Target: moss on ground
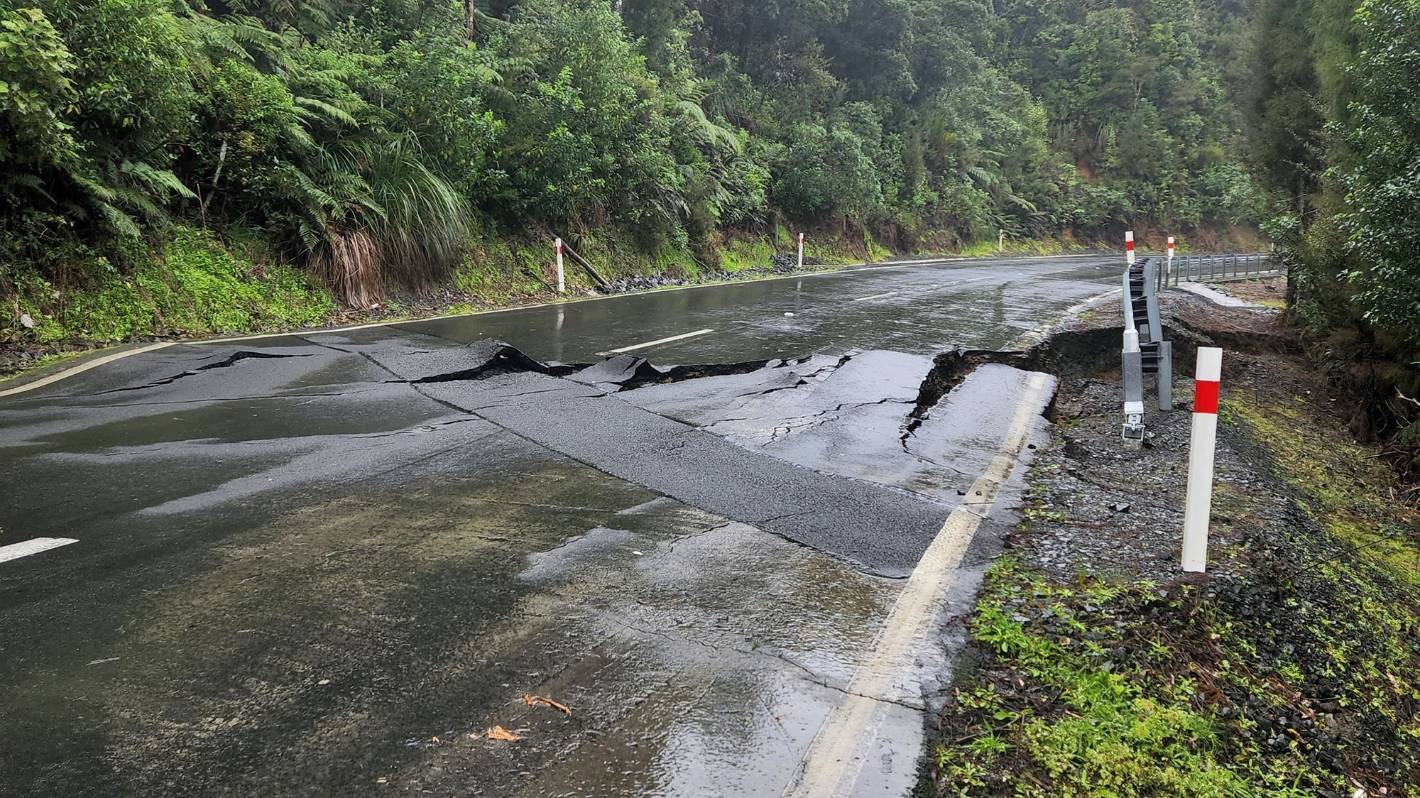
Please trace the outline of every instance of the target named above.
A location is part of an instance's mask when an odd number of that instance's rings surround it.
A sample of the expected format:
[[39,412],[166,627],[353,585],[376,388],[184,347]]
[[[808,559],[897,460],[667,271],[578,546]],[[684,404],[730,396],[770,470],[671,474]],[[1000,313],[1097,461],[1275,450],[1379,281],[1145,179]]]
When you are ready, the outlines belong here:
[[935,782],[941,795],[1102,796],[1271,796],[1300,798],[1333,781],[1301,757],[1256,740],[1240,744],[1212,697],[1221,694],[1220,681],[1236,681],[1245,691],[1268,695],[1265,685],[1243,685],[1251,671],[1221,655],[1223,643],[1209,631],[1216,623],[1198,590],[1184,585],[1165,590],[1148,583],[1116,585],[1089,578],[1070,585],[1057,583],[1006,559],[992,570],[971,626],[974,640],[989,653],[989,662],[978,665],[972,687],[959,687],[949,706],[961,735],[935,749]]
[[774,243],[764,238],[751,238],[733,237],[728,242],[721,254],[721,268],[727,273],[733,275],[749,270],[764,268],[778,251]]
[[43,354],[28,360],[23,368],[10,374],[0,374],[0,389],[6,388],[10,383],[28,375],[44,376],[40,373],[85,355],[84,351],[63,351],[55,353]]
[[1296,487],[1302,504],[1313,518],[1339,540],[1352,544],[1359,553],[1385,566],[1392,576],[1420,589],[1420,546],[1415,545],[1420,529],[1420,516],[1396,505],[1399,488],[1394,473],[1375,452],[1357,444],[1339,427],[1314,424],[1308,398],[1298,396],[1290,404],[1277,401],[1242,401],[1226,398],[1222,404],[1224,417],[1246,426],[1258,441],[1285,441],[1287,445],[1272,448],[1279,476]]
[[981,241],[961,248],[959,255],[971,257],[989,257],[1001,254],[1009,256],[1016,255],[1043,256],[1064,254],[1084,249],[1084,247],[1055,239],[1007,239],[1004,248],[998,248],[997,241]]

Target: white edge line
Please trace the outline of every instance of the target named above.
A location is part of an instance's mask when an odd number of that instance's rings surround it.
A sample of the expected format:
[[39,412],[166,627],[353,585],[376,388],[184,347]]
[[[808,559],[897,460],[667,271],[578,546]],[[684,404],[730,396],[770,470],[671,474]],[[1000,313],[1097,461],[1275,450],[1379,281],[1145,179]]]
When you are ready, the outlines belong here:
[[14,560],[78,542],[77,539],[41,537],[18,543],[0,547],[0,563]]
[[147,346],[106,355],[16,387],[0,391],[0,397],[5,397],[25,393],[60,381],[106,364],[132,356],[158,350],[175,345],[179,342],[162,342]]
[[853,299],[852,301],[855,302],[867,301],[877,299],[889,297],[901,293],[901,291],[892,291],[870,296]]
[[1042,340],[1056,328],[1122,292],[1122,288],[1116,288],[1088,298],[1068,308],[1059,316],[1021,334],[1004,348],[1009,351],[1026,349]]
[[703,335],[715,332],[715,329],[704,329],[692,332],[669,337],[652,341],[640,343],[607,351],[611,354],[618,354],[686,339]]
[[856,794],[856,777],[863,760],[856,755],[875,744],[879,735],[872,718],[881,705],[874,697],[885,694],[893,681],[897,668],[939,614],[941,597],[950,585],[974,537],[1018,465],[1049,379],[1043,374],[1031,374],[1015,407],[1004,438],[985,470],[975,480],[970,490],[982,497],[977,503],[985,509],[977,512],[964,503],[954,507],[906,581],[865,656],[855,668],[845,692],[845,698],[830,710],[809,746],[798,761],[794,779],[781,794],[807,798]]

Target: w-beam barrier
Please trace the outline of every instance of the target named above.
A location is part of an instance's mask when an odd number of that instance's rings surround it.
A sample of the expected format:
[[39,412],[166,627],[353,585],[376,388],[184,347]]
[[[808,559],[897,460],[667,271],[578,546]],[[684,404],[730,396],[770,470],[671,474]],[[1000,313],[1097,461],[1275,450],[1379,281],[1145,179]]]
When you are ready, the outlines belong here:
[[1126,442],[1141,443],[1146,434],[1144,423],[1144,373],[1156,374],[1159,410],[1172,410],[1172,343],[1164,339],[1158,304],[1157,286],[1159,278],[1157,258],[1147,258],[1127,268],[1122,279],[1124,311],[1124,327],[1121,365],[1124,389],[1124,422],[1121,435]]

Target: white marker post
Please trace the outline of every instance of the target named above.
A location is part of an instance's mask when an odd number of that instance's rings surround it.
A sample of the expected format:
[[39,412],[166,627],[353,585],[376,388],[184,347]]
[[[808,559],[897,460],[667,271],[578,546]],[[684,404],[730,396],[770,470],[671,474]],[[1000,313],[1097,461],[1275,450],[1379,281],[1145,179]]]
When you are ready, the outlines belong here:
[[804,233],[798,233],[797,268],[802,269],[804,265]]
[[1134,233],[1132,230],[1125,233],[1125,242],[1127,265],[1134,266],[1136,258],[1135,253]]
[[998,254],[1004,254],[1004,246],[1005,234],[1004,230],[998,230]]
[[1195,380],[1194,411],[1189,453],[1190,458],[1185,509],[1182,555],[1182,568],[1184,572],[1203,573],[1206,568],[1208,535],[1209,531],[1221,376],[1222,348],[1200,347],[1198,351]]
[[558,294],[566,293],[564,265],[564,246],[563,241],[560,237],[555,240],[556,268],[557,274]]
[[1175,248],[1176,244],[1174,236],[1167,236],[1167,255],[1166,268],[1163,277],[1162,283],[1163,287],[1167,287],[1172,279],[1173,271],[1172,265],[1175,255]]

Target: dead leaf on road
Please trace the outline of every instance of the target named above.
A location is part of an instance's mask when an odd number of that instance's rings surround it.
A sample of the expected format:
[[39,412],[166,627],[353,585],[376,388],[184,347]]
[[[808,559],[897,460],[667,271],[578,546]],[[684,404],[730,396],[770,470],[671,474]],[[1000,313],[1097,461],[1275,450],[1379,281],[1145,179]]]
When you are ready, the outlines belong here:
[[509,731],[500,725],[496,725],[487,731],[486,736],[489,740],[507,741],[512,742],[519,741],[523,738],[515,733]]
[[535,707],[540,705],[549,707],[558,710],[568,717],[572,717],[572,710],[565,705],[550,698],[524,693],[522,697],[523,702],[529,706]]

